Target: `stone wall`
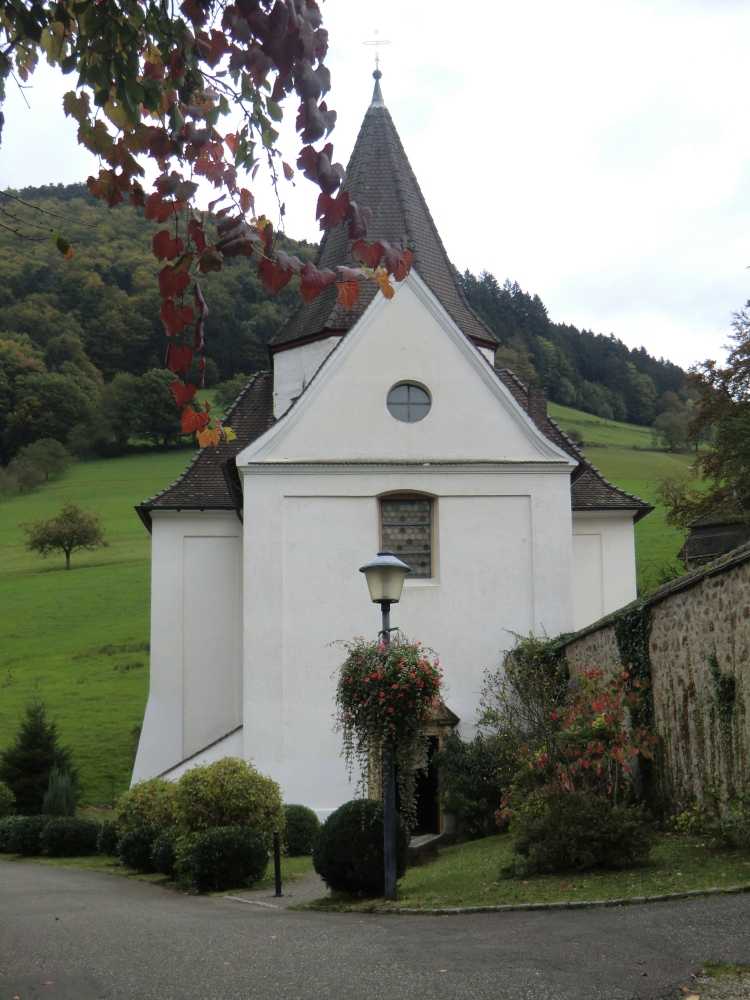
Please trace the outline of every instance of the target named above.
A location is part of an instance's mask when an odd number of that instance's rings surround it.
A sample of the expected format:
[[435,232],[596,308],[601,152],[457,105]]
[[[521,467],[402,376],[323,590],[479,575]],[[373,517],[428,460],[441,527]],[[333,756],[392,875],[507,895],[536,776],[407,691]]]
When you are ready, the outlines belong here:
[[600,667],[608,673],[629,664],[621,626],[626,615],[631,623],[640,613],[648,645],[643,672],[650,674],[654,727],[662,739],[659,773],[665,808],[678,812],[693,800],[703,801],[707,791],[714,789],[725,799],[739,792],[749,795],[750,705],[750,543],[652,592],[639,601],[574,635],[566,645],[566,656],[571,667]]

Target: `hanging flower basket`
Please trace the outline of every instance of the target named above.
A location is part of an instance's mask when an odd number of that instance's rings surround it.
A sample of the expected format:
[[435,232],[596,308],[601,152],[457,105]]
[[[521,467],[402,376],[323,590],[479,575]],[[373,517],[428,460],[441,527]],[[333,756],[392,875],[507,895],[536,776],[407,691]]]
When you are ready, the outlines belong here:
[[394,741],[402,815],[408,826],[413,826],[416,818],[415,787],[415,762],[427,759],[428,739],[427,724],[439,706],[443,672],[433,651],[409,640],[400,633],[395,633],[389,644],[357,638],[343,645],[348,654],[340,670],[336,694],[337,727],[343,734],[345,755],[351,772],[356,760],[364,778],[371,760],[379,760],[384,741],[391,736]]

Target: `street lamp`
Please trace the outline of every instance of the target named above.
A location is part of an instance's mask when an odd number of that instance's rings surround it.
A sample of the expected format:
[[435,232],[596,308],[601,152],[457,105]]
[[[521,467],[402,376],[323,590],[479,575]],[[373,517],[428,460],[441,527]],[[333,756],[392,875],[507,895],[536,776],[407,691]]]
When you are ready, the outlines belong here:
[[[382,618],[381,638],[385,646],[390,642],[390,605],[400,601],[404,580],[411,568],[399,559],[389,550],[381,550],[374,559],[359,569],[365,574],[371,599],[375,603],[380,603]],[[395,750],[393,736],[388,736],[384,743],[382,754],[382,776],[383,794],[385,899],[395,899],[397,888],[396,800]]]

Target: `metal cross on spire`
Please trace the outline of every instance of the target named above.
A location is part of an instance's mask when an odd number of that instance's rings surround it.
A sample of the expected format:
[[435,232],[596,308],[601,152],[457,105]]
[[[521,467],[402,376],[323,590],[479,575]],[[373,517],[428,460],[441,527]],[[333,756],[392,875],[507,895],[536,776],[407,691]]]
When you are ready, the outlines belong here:
[[[380,80],[382,76],[379,66],[380,61],[378,47],[391,44],[389,40],[377,38],[363,41],[363,45],[376,47],[375,58],[375,69],[373,73],[375,84],[371,106],[384,106],[384,103],[380,86]],[[379,32],[376,28],[374,35],[378,36]]]

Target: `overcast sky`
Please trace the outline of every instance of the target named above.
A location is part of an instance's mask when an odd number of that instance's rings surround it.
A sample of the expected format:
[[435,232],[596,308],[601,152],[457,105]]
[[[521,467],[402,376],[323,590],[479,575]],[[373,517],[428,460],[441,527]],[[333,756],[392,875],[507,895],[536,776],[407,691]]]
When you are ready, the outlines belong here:
[[[346,163],[372,91],[373,48],[362,44],[376,36],[391,43],[381,48],[384,96],[445,244],[456,267],[512,279],[544,300],[552,319],[609,334],[685,365],[721,354],[733,312],[750,297],[750,147],[747,56],[750,40],[750,0],[488,0],[470,2],[382,0],[376,5],[326,0],[322,10],[330,33],[333,88],[328,102],[340,115],[332,137],[336,158]],[[0,187],[81,181],[97,169],[94,159],[76,144],[74,125],[62,115],[61,96],[75,82],[41,66],[27,95],[30,111],[11,83],[0,157]],[[317,240],[314,208],[316,189],[302,178],[287,198],[287,234]],[[283,138],[287,160],[295,160],[300,142],[286,129]],[[260,183],[252,186],[262,203],[265,191]]]

